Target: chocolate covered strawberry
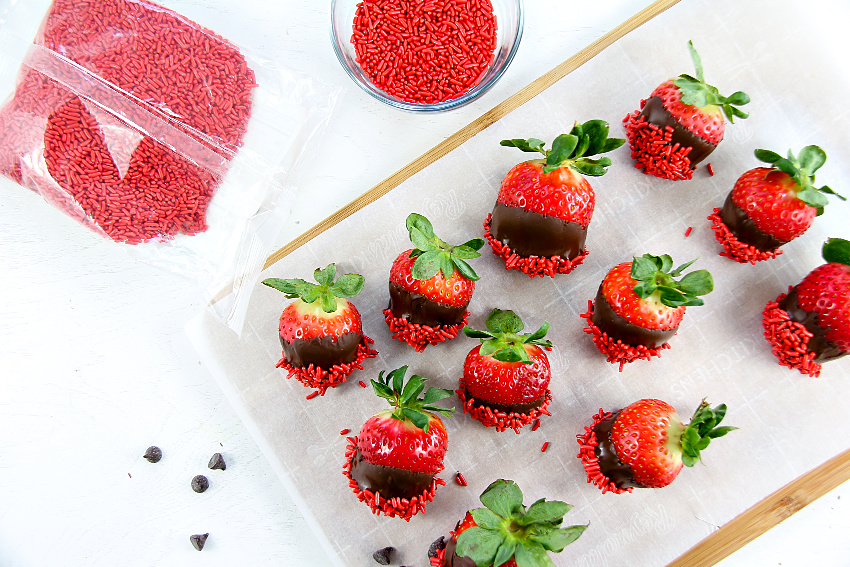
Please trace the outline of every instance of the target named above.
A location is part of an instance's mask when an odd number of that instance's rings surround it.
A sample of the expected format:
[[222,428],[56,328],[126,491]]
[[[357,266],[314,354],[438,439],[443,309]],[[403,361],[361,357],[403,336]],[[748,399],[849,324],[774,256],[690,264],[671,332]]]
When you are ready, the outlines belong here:
[[608,362],[619,363],[621,372],[624,364],[641,359],[649,360],[653,356],[659,356],[662,349],[670,348],[668,340],[675,335],[688,306],[698,306],[704,303],[698,296],[710,293],[713,289],[713,278],[707,270],[695,270],[676,280],[695,260],[686,263],[672,270],[673,262],[669,255],[656,256],[645,254],[631,261],[619,264],[609,271],[600,285],[595,301],[589,301],[589,311],[581,316],[587,320],[588,326],[583,330],[591,335],[598,349],[607,356]]
[[263,280],[263,284],[283,292],[287,298],[296,299],[283,310],[279,322],[279,336],[284,354],[276,366],[288,370],[288,378],[293,376],[306,386],[318,389],[319,394],[324,395],[327,388],[336,386],[345,381],[355,368],[362,369],[361,362],[368,357],[375,357],[378,353],[368,346],[374,341],[363,335],[361,317],[355,306],[348,299],[359,294],[364,284],[364,277],[358,274],[346,274],[336,279],[336,266],[332,263],[325,268],[315,270],[314,275],[317,285],[301,279],[287,279],[271,278]]
[[815,217],[821,214],[830,194],[846,200],[827,186],[814,187],[815,173],[826,161],[826,153],[817,146],[811,145],[802,149],[797,157],[789,150],[787,159],[769,150],[759,149],[755,151],[755,157],[771,166],[751,169],[740,177],[727,197],[722,209],[715,208],[709,217],[717,239],[725,249],[721,254],[741,263],[761,261],[773,258],[782,253],[778,248],[801,235],[810,227]]
[[584,176],[602,176],[612,161],[606,157],[592,159],[595,155],[611,151],[621,146],[626,140],[608,137],[608,123],[601,120],[591,120],[582,124],[576,123],[569,134],[562,134],[553,141],[551,150],[544,149],[545,142],[538,139],[521,139],[503,140],[500,145],[518,148],[525,152],[541,153],[545,158],[526,161],[513,167],[503,179],[494,208],[484,223],[485,237],[496,255],[505,261],[507,269],[520,270],[531,277],[569,273],[584,260],[588,252],[585,244],[587,231],[595,206],[595,194],[590,184]]
[[367,420],[356,437],[349,437],[343,473],[349,478],[349,484],[359,500],[368,504],[375,514],[400,517],[407,521],[415,514],[425,509],[427,503],[433,500],[437,486],[446,484],[444,480],[435,475],[444,469],[443,460],[447,449],[448,435],[439,415],[450,416],[455,409],[433,405],[435,401],[452,396],[452,391],[431,387],[425,390],[425,378],[414,374],[405,383],[406,365],[386,374],[381,372],[378,379],[371,382],[376,395],[387,400],[393,408],[376,413]]
[[551,349],[552,343],[544,338],[550,326],[546,322],[534,333],[520,334],[524,327],[522,320],[513,312],[494,309],[486,320],[487,331],[476,330],[467,326],[462,330],[468,337],[480,339],[481,344],[473,348],[466,357],[458,395],[463,404],[464,411],[486,426],[494,427],[501,432],[510,427],[518,434],[521,428],[531,423],[543,415],[551,415],[547,409],[552,397],[548,387],[552,375],[546,351]]
[[420,352],[430,345],[454,338],[465,324],[469,314],[467,308],[479,277],[466,261],[480,256],[479,250],[485,242],[480,239],[472,239],[460,245],[449,245],[435,236],[431,223],[423,216],[413,213],[407,217],[406,225],[415,248],[401,253],[391,267],[389,279],[389,307],[383,311],[386,321],[393,333],[393,337],[407,343]]
[[723,138],[725,127],[724,115],[733,123],[735,117],[745,118],[749,116],[737,107],[748,103],[750,99],[745,93],[738,91],[727,97],[720,95],[718,89],[705,82],[701,60],[693,44],[688,42],[689,50],[696,69],[696,77],[684,74],[664,82],[653,91],[649,98],[641,102],[641,109],[627,116],[624,121],[635,165],[645,173],[672,180],[690,179],[697,164],[706,158],[716,147]]
[[774,301],[767,304],[763,314],[763,324],[765,335],[781,365],[797,369],[802,373],[815,377],[819,376],[822,363],[850,354],[850,241],[838,238],[831,238],[823,245],[822,254],[827,263],[816,268],[794,287],[790,287],[787,294],[782,294]]
[[540,499],[527,508],[523,503],[523,494],[514,481],[499,479],[491,484],[480,496],[480,501],[486,507],[470,510],[451,533],[449,540],[442,549],[435,549],[430,556],[431,567],[545,567],[554,565],[548,553],[559,553],[583,534],[588,525],[562,526],[564,515],[574,507],[561,501]]
[[576,436],[581,449],[578,455],[586,471],[588,483],[594,484],[604,492],[610,491],[618,494],[631,491],[635,488],[659,488],[669,485],[677,476],[684,466],[693,467],[701,458],[701,453],[713,439],[720,437],[737,428],[719,425],[725,416],[727,408],[723,403],[713,408],[703,400],[688,424],[683,424],[674,408],[666,402],[655,399],[642,399],[617,412],[606,412],[600,409],[591,426],[585,428],[585,433]]

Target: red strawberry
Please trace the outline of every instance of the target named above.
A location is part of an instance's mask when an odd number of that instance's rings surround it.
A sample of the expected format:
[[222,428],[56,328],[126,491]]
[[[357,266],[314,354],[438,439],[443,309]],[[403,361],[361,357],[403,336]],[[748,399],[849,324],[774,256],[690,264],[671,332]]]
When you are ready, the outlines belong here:
[[595,206],[595,193],[583,175],[602,176],[611,162],[610,158],[589,159],[594,155],[611,151],[621,146],[626,140],[608,137],[609,125],[601,120],[591,120],[582,124],[576,123],[569,134],[562,134],[555,139],[550,150],[544,150],[544,141],[537,139],[521,139],[503,140],[500,145],[514,147],[523,151],[542,153],[546,158],[523,162],[512,168],[504,178],[492,213],[485,222],[485,236],[496,255],[505,260],[507,269],[516,269],[532,277],[545,274],[568,273],[583,261],[587,253],[585,245],[586,234]]
[[673,264],[672,258],[668,255],[656,256],[645,254],[629,262],[621,263],[610,270],[601,283],[595,301],[590,303],[588,312],[581,316],[588,320],[588,327],[584,331],[593,335],[593,340],[601,352],[607,355],[609,362],[619,362],[621,371],[624,364],[640,359],[649,359],[660,354],[660,350],[669,348],[668,340],[675,334],[688,306],[698,306],[705,303],[696,296],[709,294],[713,289],[713,279],[707,270],[699,270],[688,273],[677,282],[676,278],[696,260],[688,262],[671,271]]
[[713,409],[703,400],[688,425],[682,423],[675,409],[666,402],[654,399],[642,399],[613,414],[602,410],[595,416],[593,425],[577,436],[581,449],[579,454],[588,475],[588,482],[596,485],[605,492],[612,491],[616,493],[631,492],[633,488],[658,488],[666,486],[674,480],[684,466],[692,467],[701,459],[700,452],[706,448],[712,439],[723,436],[736,427],[718,426],[726,414],[726,406],[722,404]]
[[478,251],[485,243],[480,239],[472,239],[463,244],[455,246],[447,244],[435,236],[431,223],[423,216],[413,213],[407,217],[406,225],[415,248],[404,252],[397,257],[390,270],[389,285],[390,300],[388,308],[384,310],[385,318],[396,338],[414,346],[417,351],[422,351],[430,344],[435,344],[454,337],[465,324],[468,313],[466,309],[471,299],[478,276],[466,260],[481,256]]
[[561,527],[564,515],[571,510],[572,506],[563,502],[540,499],[527,508],[523,504],[523,493],[513,481],[500,479],[494,482],[481,494],[480,499],[485,507],[469,510],[463,520],[457,525],[444,549],[435,552],[431,557],[431,567],[518,567],[542,567],[554,565],[547,552],[560,553],[565,547],[579,538],[588,526],[584,525]]
[[744,173],[737,181],[727,197],[722,209],[715,209],[710,217],[717,239],[723,246],[724,250],[721,254],[742,263],[769,259],[781,254],[777,249],[805,232],[828,202],[826,194],[831,194],[846,200],[826,186],[814,188],[815,173],[825,162],[826,154],[820,147],[812,145],[802,149],[798,158],[790,151],[786,159],[774,152],[761,149],[755,151],[755,156],[772,166],[755,168]]
[[[401,517],[406,520],[425,508],[426,503],[433,499],[437,486],[446,482],[434,476],[444,468],[443,461],[447,448],[448,438],[445,427],[438,414],[450,416],[454,410],[433,405],[434,402],[452,395],[451,391],[432,387],[425,390],[425,378],[414,374],[405,384],[404,377],[408,366],[387,373],[381,372],[377,381],[372,379],[373,389],[378,396],[388,400],[393,409],[379,412],[365,422],[356,438],[350,439],[343,473],[349,477],[350,485],[360,500],[367,503],[374,513]],[[424,396],[419,398],[424,389]]]
[[[775,302],[768,303],[764,311],[763,322],[765,334],[781,364],[813,376],[818,376],[821,368],[820,363],[842,357],[850,353],[850,241],[833,237],[823,245],[823,256],[827,263],[816,268],[786,294],[780,295]],[[806,349],[801,352],[800,345]]]
[[734,117],[746,118],[747,114],[736,107],[749,103],[750,99],[745,93],[738,91],[728,97],[720,95],[718,89],[705,83],[701,59],[690,41],[689,50],[696,69],[696,78],[686,74],[664,82],[655,89],[647,100],[642,101],[641,110],[627,116],[624,120],[635,166],[646,173],[667,179],[690,179],[694,168],[714,150],[723,137],[725,126],[724,116],[734,123]]
[[464,404],[464,411],[487,426],[495,426],[498,431],[503,431],[509,427],[517,432],[543,414],[548,415],[547,407],[552,397],[548,387],[551,376],[550,366],[545,350],[551,349],[552,343],[544,338],[550,326],[546,322],[534,333],[520,335],[523,328],[522,320],[513,312],[494,309],[488,317],[486,324],[488,331],[481,331],[466,327],[462,330],[466,336],[481,339],[481,344],[470,351],[465,359],[463,375],[458,394]]
[[320,394],[324,394],[326,388],[338,385],[367,357],[374,357],[377,353],[369,347],[370,339],[362,334],[361,316],[355,306],[345,298],[357,296],[362,289],[365,280],[360,274],[344,274],[335,283],[336,269],[335,264],[331,264],[325,268],[315,270],[314,275],[318,285],[307,282],[302,279],[288,279],[268,278],[261,283],[283,292],[290,299],[297,298],[283,310],[279,323],[279,335],[284,354],[277,366],[286,368],[289,373],[307,386],[318,388]]

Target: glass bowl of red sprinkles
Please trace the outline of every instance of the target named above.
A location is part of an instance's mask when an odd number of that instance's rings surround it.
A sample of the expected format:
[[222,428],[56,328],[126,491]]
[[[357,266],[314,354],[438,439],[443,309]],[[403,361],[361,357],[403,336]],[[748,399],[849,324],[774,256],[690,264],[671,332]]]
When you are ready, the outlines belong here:
[[331,0],[331,37],[334,50],[346,72],[364,91],[380,101],[402,110],[430,112],[450,110],[469,103],[490,89],[504,74],[514,57],[521,41],[524,20],[522,0]]

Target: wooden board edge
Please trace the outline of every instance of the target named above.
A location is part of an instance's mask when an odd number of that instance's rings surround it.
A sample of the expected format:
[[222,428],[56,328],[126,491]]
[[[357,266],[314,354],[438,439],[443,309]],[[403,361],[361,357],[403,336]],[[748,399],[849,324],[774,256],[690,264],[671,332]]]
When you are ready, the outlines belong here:
[[657,0],[590,44],[501,103],[491,109],[376,185],[365,193],[320,222],[309,230],[273,253],[266,260],[263,269],[267,268],[360,209],[384,195],[410,177],[436,161],[539,94],[590,60],[616,41],[679,2],[681,0]]
[[710,567],[744,546],[819,498],[833,490],[850,479],[850,448],[779,489],[729,521],[675,560],[666,567]]

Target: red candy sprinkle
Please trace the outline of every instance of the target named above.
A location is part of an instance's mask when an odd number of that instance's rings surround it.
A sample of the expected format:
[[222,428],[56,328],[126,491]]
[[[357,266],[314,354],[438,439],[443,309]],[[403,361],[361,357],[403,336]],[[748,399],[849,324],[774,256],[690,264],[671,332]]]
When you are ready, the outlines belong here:
[[340,435],[347,435],[350,431],[351,430],[347,428],[340,431]]
[[545,441],[543,445],[541,448],[541,452],[545,452],[548,448],[549,444],[548,440],[546,443]]
[[362,0],[357,6],[351,40],[357,55],[357,61],[368,79],[382,91],[402,101],[414,103],[431,104],[457,98],[477,84],[493,62],[497,39],[497,22],[490,0],[437,0],[417,1],[395,0]]
[[691,234],[693,227],[688,227],[686,231],[685,232],[684,236],[687,237]]
[[714,171],[713,167],[711,163],[707,163],[706,167],[707,167],[708,174],[712,176],[714,175]]
[[367,386],[367,385],[363,380],[359,381],[359,384],[362,388],[366,388]]
[[55,0],[27,57],[12,100],[0,110],[0,173],[39,193],[83,223],[117,241],[131,244],[172,239],[177,233],[194,234],[206,230],[205,212],[234,152],[241,146],[250,114],[254,74],[239,51],[228,42],[179,15],[152,3],[129,0]]
[[318,391],[314,391],[304,397],[306,398],[304,399],[310,400],[318,396],[320,392]]
[[455,479],[458,485],[463,486],[467,486],[467,482],[461,472],[457,472]]

